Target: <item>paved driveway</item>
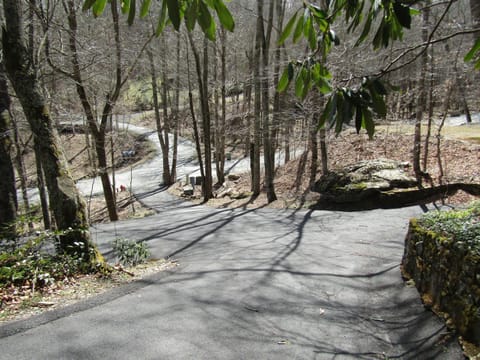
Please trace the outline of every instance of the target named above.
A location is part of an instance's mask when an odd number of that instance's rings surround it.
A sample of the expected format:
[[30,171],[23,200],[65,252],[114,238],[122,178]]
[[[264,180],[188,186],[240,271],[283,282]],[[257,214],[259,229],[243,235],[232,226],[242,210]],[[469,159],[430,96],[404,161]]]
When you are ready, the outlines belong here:
[[449,342],[444,324],[422,306],[416,289],[405,286],[401,278],[399,265],[403,251],[403,242],[409,217],[419,214],[419,208],[357,212],[293,211],[229,209],[217,210],[178,202],[162,192],[157,192],[148,199],[156,203],[157,216],[97,226],[92,231],[104,252],[108,253],[110,241],[117,236],[147,241],[156,257],[170,256],[178,260],[180,266],[172,272],[159,274],[85,302],[26,321],[0,327],[0,357],[7,359],[463,359],[456,341]]

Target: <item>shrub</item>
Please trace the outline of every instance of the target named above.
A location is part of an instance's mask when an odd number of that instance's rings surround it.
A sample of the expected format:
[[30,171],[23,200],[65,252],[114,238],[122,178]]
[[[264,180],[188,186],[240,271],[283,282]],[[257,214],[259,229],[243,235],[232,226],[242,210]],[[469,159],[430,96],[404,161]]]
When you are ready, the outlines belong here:
[[17,242],[14,247],[8,241],[2,241],[0,249],[0,287],[6,287],[11,285],[20,286],[31,285],[40,288],[79,273],[83,273],[89,271],[81,258],[65,254],[55,254],[55,247],[59,233],[43,232],[32,238]]
[[452,239],[455,246],[476,253],[480,253],[480,203],[476,202],[465,209],[446,211],[432,211],[422,216],[419,220],[419,224],[426,229],[434,232],[438,234]]
[[113,243],[113,250],[120,263],[124,265],[130,266],[134,266],[138,264],[146,262],[146,261],[150,255],[150,253],[145,242],[137,242],[130,240],[118,238]]

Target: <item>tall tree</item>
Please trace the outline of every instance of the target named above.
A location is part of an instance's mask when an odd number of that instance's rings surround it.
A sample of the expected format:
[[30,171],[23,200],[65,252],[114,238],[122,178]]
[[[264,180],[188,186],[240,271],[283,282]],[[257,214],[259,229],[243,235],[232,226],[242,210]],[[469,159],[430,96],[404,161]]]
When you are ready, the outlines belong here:
[[[40,153],[41,149],[38,143],[38,139],[33,137],[34,147],[37,179],[37,185],[40,201],[44,225],[45,230],[51,228],[50,214],[47,196],[47,192],[44,177],[43,167],[40,159],[41,157]],[[28,42],[29,60],[34,67],[38,68],[38,56],[36,56],[35,41],[36,34],[35,29],[35,17],[34,15],[37,4],[37,0],[28,0],[28,13],[27,17],[28,31]],[[45,89],[43,82],[41,86]]]
[[[215,81],[215,159],[216,165],[217,181],[219,184],[223,184],[225,180],[225,143],[226,139],[225,132],[226,110],[226,47],[227,35],[225,30],[223,27],[220,31],[220,52],[219,56],[215,50],[215,67],[214,71]],[[218,92],[218,70],[220,71],[220,95]],[[217,61],[220,56],[220,69],[218,69]],[[220,113],[218,107],[221,106]],[[219,94],[220,96],[220,102],[219,99]]]
[[0,64],[0,172],[2,175],[0,179],[0,210],[0,236],[15,237],[15,229],[14,222],[16,218],[17,206],[17,201],[13,165],[11,155],[11,132],[10,105],[11,101],[8,91],[6,74],[3,60]]
[[260,185],[260,158],[261,136],[262,106],[262,84],[261,73],[262,57],[261,59],[264,32],[263,15],[263,0],[259,0],[257,3],[257,15],[255,39],[255,44],[253,56],[253,71],[254,93],[254,113],[253,136],[253,140],[250,159],[251,163],[252,189],[253,197],[257,197],[260,193],[261,190]]
[[[420,161],[421,153],[421,127],[424,114],[426,107],[427,94],[426,87],[426,80],[428,64],[428,53],[426,50],[420,58],[420,67],[421,65],[420,77],[418,81],[418,94],[416,107],[417,107],[416,111],[413,153],[413,169],[419,186],[422,186],[422,182],[424,175],[422,170]],[[422,40],[426,42],[428,38],[430,10],[428,6],[427,6],[423,13]]]
[[268,203],[272,202],[277,199],[274,186],[275,162],[275,155],[274,142],[272,138],[272,133],[270,117],[270,98],[269,73],[270,43],[273,25],[274,9],[274,1],[271,0],[268,9],[268,16],[266,20],[266,30],[264,25],[263,8],[263,0],[257,1],[257,9],[259,13],[259,20],[261,23],[257,30],[261,32],[259,35],[262,42],[261,50],[262,54],[261,74],[262,108],[261,114],[263,131],[262,132],[263,140],[264,162],[264,174],[265,172],[264,182]]
[[162,174],[164,185],[170,185],[175,182],[170,171],[169,158],[168,118],[167,109],[168,105],[166,103],[166,89],[164,84],[164,94],[162,102],[164,111],[163,124],[162,123],[162,118],[160,112],[160,107],[158,83],[158,77],[153,53],[151,49],[147,49],[147,55],[149,60],[150,66],[153,101],[155,118],[158,138],[160,143],[162,154],[163,173]]
[[[277,38],[277,44],[274,53],[273,76],[273,83],[276,89],[279,83],[282,53],[282,49],[284,49],[284,45],[278,43],[281,34],[281,30],[283,27],[283,23],[285,15],[285,10],[286,0],[277,0],[275,6],[277,18],[276,24]],[[278,145],[277,137],[281,121],[281,115],[282,105],[281,101],[284,94],[281,94],[277,89],[274,94],[273,104],[272,125],[271,138],[274,142],[273,149],[276,149]],[[285,158],[287,158],[287,153],[285,150]]]
[[203,161],[204,167],[204,172],[202,185],[204,201],[207,201],[213,197],[212,161],[211,136],[211,124],[209,103],[208,94],[208,41],[206,37],[204,38],[203,47],[203,62],[201,61],[199,52],[191,33],[188,33],[189,42],[194,56],[195,66],[197,75],[197,79],[199,94],[200,106],[202,118],[202,138],[204,146],[204,157]]
[[69,44],[71,55],[72,72],[70,76],[75,81],[76,89],[84,111],[90,131],[93,136],[98,163],[99,171],[106,203],[110,220],[115,221],[118,219],[118,215],[115,203],[113,190],[111,184],[108,172],[108,164],[106,146],[106,133],[108,120],[114,105],[119,96],[122,83],[120,37],[118,13],[116,0],[111,1],[111,12],[113,23],[116,54],[115,63],[114,87],[108,92],[101,116],[100,124],[98,123],[96,114],[89,98],[82,73],[82,68],[77,48],[78,40],[77,36],[78,26],[76,11],[77,6],[73,0],[63,0],[63,6],[68,18],[69,34]]
[[29,53],[25,39],[23,15],[23,2],[15,0],[3,0],[3,6],[5,22],[2,38],[6,69],[9,79],[22,106],[31,129],[39,144],[42,165],[46,176],[46,180],[51,206],[58,229],[66,232],[60,236],[60,249],[68,253],[80,255],[86,261],[96,263],[103,260],[91,241],[87,220],[85,203],[78,191],[68,169],[66,160],[48,107],[40,87],[37,70],[29,60]]

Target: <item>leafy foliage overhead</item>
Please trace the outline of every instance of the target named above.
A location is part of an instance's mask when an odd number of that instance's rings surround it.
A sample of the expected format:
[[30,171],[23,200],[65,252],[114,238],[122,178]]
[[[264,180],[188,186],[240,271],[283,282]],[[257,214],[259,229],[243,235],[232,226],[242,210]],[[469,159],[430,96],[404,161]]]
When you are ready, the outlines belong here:
[[[177,30],[179,30],[183,20],[189,31],[192,31],[197,23],[205,34],[210,40],[215,40],[216,34],[216,23],[212,13],[216,14],[221,25],[229,31],[233,31],[235,26],[234,20],[223,0],[162,0],[161,3],[156,32],[157,36],[161,34],[165,27],[170,24]],[[146,16],[151,9],[151,0],[144,0],[140,1],[132,0],[121,0],[121,12],[128,16],[128,23],[132,25],[137,14],[142,18]],[[83,11],[92,10],[94,16],[98,16],[102,14],[107,4],[107,0],[84,0]]]
[[342,129],[344,123],[348,123],[355,118],[355,125],[358,132],[363,127],[371,137],[374,131],[373,115],[384,117],[386,113],[386,107],[384,97],[387,93],[388,86],[379,79],[363,79],[361,84],[350,88],[344,87],[333,91],[330,83],[331,75],[326,65],[328,56],[333,46],[341,44],[334,29],[336,20],[343,15],[349,34],[361,30],[356,42],[356,46],[364,42],[368,37],[370,33],[374,33],[372,44],[374,49],[388,46],[391,41],[401,40],[403,36],[403,31],[410,28],[413,14],[419,13],[400,0],[332,0],[326,2],[326,6],[322,7],[315,3],[305,1],[302,8],[297,10],[287,23],[279,39],[279,46],[290,38],[296,43],[302,39],[307,42],[310,53],[306,60],[290,62],[281,77],[278,86],[278,91],[285,91],[291,82],[295,82],[295,95],[303,100],[313,86],[321,93],[330,97],[319,121],[319,126],[323,127],[328,122],[338,134]]
[[473,60],[475,60],[475,65],[474,65],[476,70],[480,70],[480,38],[478,38],[475,43],[471,50],[465,55],[464,60],[465,62],[469,62]]

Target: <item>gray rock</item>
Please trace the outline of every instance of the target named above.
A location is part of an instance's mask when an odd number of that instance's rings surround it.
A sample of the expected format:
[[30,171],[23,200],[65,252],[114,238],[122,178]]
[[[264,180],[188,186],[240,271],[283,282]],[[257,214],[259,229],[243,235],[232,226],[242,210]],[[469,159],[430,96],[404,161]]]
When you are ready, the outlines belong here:
[[[347,166],[340,170],[331,172],[321,177],[315,184],[314,189],[322,195],[321,201],[339,204],[349,204],[360,203],[359,208],[364,202],[366,207],[372,208],[372,201],[375,202],[378,198],[378,194],[401,189],[409,189],[415,187],[417,183],[416,179],[407,174],[408,163],[385,159],[376,159],[374,160],[366,160]],[[380,203],[378,207],[382,207]]]

